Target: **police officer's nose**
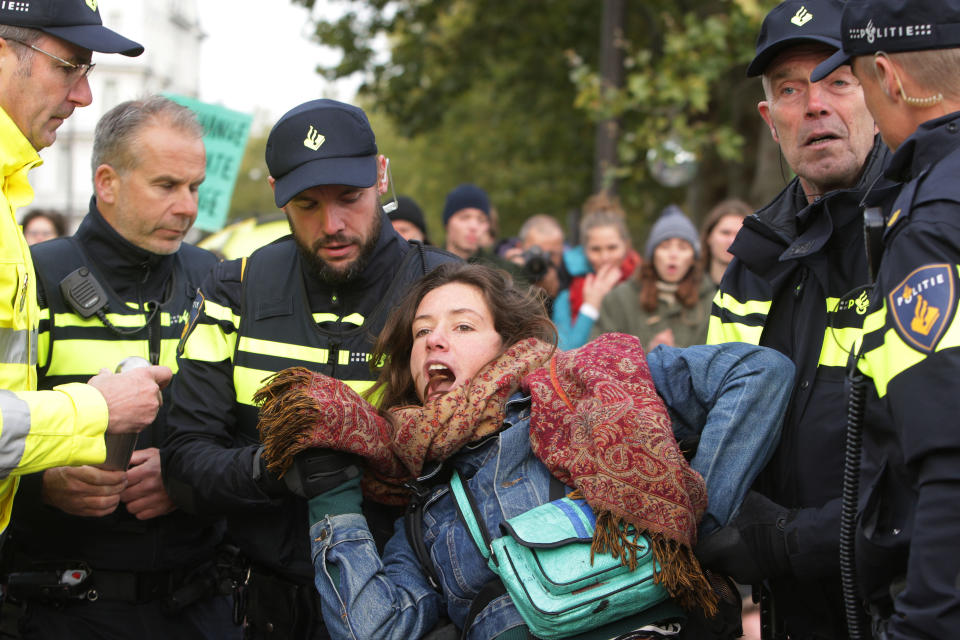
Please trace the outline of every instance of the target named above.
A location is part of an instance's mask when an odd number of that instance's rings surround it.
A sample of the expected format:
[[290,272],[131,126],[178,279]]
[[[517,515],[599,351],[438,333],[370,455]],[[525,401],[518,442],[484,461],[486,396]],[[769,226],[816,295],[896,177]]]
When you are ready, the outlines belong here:
[[825,99],[827,95],[826,91],[821,82],[809,84],[807,92],[807,114],[811,116],[818,116],[827,114],[830,110],[830,106]]
[[334,235],[344,230],[345,226],[344,212],[337,209],[337,207],[330,205],[323,205],[320,212],[321,222],[321,230],[326,235]]
[[93,101],[92,91],[87,76],[83,75],[79,80],[72,85],[67,96],[67,100],[80,107],[89,106]]

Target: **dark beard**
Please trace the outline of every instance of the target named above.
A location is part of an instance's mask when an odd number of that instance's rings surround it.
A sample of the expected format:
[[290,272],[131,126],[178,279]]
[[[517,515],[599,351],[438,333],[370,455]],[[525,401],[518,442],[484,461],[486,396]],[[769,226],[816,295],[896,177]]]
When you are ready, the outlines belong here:
[[382,219],[376,215],[369,237],[365,243],[361,245],[358,256],[351,263],[340,269],[333,267],[318,256],[315,250],[305,245],[294,232],[294,238],[300,254],[310,273],[324,283],[330,285],[341,285],[356,279],[364,270],[371,260],[379,240],[382,229]]

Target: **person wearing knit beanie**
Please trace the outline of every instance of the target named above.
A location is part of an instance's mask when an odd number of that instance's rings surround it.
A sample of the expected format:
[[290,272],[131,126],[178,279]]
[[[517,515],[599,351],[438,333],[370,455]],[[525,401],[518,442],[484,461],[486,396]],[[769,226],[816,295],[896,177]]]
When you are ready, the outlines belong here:
[[700,250],[699,235],[693,223],[677,205],[669,205],[662,212],[659,218],[651,228],[645,248],[645,257],[648,261],[652,259],[656,247],[666,240],[673,238],[679,238],[686,241],[693,247],[695,257],[699,257]]
[[442,215],[446,233],[446,250],[468,260],[477,253],[486,238],[490,224],[490,201],[486,191],[472,184],[461,184],[448,193]]
[[702,269],[697,260],[700,250],[698,231],[688,217],[675,205],[666,207],[651,229],[645,249],[645,260],[634,277],[614,288],[602,301],[599,318],[592,328],[592,335],[613,331],[636,335],[648,351],[661,344],[680,347],[703,343],[706,337],[714,288],[711,281],[702,277]]
[[428,237],[425,219],[422,209],[413,198],[402,195],[397,198],[398,207],[387,215],[396,231],[407,240],[415,240],[425,244],[430,244]]

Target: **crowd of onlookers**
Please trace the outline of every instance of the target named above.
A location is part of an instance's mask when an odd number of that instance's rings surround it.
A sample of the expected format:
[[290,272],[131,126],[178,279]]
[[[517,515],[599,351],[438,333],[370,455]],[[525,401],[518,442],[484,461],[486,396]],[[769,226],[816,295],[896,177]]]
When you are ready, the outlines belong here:
[[[602,193],[592,195],[582,204],[576,244],[571,241],[557,217],[538,213],[525,220],[516,238],[496,238],[493,209],[486,191],[472,184],[462,184],[448,194],[443,212],[445,249],[469,261],[487,263],[508,270],[518,282],[537,285],[545,292],[562,349],[578,348],[601,333],[615,331],[638,336],[648,350],[660,344],[684,347],[705,342],[711,302],[721,277],[732,256],[727,251],[752,207],[739,199],[728,199],[717,204],[705,217],[699,233],[693,221],[676,204],[666,207],[651,227],[642,254],[634,249],[627,223],[627,213],[617,197]],[[430,243],[425,215],[414,199],[404,195],[397,199],[398,206],[389,214],[395,228],[404,238]]]

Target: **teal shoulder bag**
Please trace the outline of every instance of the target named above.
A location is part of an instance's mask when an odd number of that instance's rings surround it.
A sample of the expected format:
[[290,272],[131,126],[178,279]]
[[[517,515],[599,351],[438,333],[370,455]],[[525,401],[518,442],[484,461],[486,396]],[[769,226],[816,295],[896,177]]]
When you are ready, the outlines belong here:
[[657,607],[645,622],[634,616],[668,600],[667,590],[654,582],[657,566],[645,536],[637,540],[647,548],[638,554],[638,566],[633,571],[621,564],[620,560],[607,554],[590,555],[596,518],[586,501],[563,498],[541,505],[510,519],[502,525],[502,536],[492,540],[476,509],[472,495],[455,470],[449,482],[457,507],[475,543],[491,569],[499,577],[532,634],[548,640],[576,637],[589,631],[631,616],[632,628],[667,618],[683,616],[680,609],[667,601],[667,607]]

